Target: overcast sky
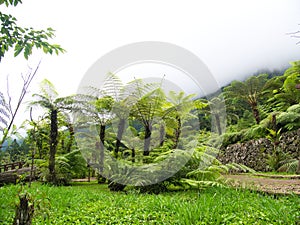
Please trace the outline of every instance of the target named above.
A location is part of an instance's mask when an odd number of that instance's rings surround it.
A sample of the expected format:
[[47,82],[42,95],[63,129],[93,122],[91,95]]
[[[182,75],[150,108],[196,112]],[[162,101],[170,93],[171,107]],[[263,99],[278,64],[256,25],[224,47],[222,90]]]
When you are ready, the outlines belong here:
[[36,90],[37,83],[44,78],[48,78],[57,88],[59,93],[63,96],[75,93],[82,77],[94,62],[105,54],[118,47],[135,42],[146,41],[159,41],[171,43],[183,47],[197,55],[207,66],[217,81],[222,85],[229,83],[232,79],[242,79],[246,76],[260,69],[268,68],[272,69],[286,67],[290,61],[300,60],[300,45],[296,46],[297,40],[286,34],[300,29],[300,0],[209,0],[205,1],[197,0],[192,1],[160,0],[111,0],[107,1],[97,0],[79,1],[63,0],[24,0],[22,5],[6,9],[2,5],[0,9],[12,14],[17,18],[20,25],[40,29],[51,27],[56,30],[56,37],[52,42],[57,43],[67,50],[65,54],[57,56],[45,56],[39,51],[35,52],[27,63],[22,57],[13,58],[11,54],[6,55],[0,65],[1,89],[8,73],[15,84],[11,86],[17,87],[16,79],[20,73],[26,72],[27,65],[33,68],[41,58],[42,64],[31,90]]

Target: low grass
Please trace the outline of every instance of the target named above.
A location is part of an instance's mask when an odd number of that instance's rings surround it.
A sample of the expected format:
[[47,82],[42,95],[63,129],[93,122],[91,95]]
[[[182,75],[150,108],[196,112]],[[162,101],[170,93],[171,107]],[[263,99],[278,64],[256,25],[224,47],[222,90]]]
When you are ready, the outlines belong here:
[[[108,190],[107,185],[100,185],[93,183],[75,183],[71,186],[65,187],[52,187],[38,183],[34,183],[28,191],[32,194],[34,199],[36,199],[36,205],[42,206],[38,213],[34,219],[33,224],[88,224],[182,224],[186,225],[191,224],[300,224],[300,200],[298,196],[291,195],[285,196],[271,196],[249,191],[229,188],[210,188],[203,191],[187,191],[163,193],[158,195],[142,194],[132,191],[125,193],[113,193]],[[20,186],[9,185],[0,188],[0,224],[12,224],[17,196]]]

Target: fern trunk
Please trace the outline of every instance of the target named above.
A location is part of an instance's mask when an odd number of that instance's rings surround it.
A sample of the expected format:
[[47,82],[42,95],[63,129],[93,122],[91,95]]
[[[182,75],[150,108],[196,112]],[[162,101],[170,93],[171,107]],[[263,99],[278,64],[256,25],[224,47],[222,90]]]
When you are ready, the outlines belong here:
[[100,156],[99,161],[99,170],[100,174],[102,174],[104,166],[104,146],[105,134],[105,130],[106,126],[104,125],[100,125],[100,142],[99,151],[100,155],[98,156]]
[[144,150],[143,155],[145,156],[149,156],[150,152],[150,145],[151,141],[152,129],[151,125],[147,125],[146,127],[145,125],[145,130],[144,145]]
[[222,133],[221,124],[220,120],[220,116],[217,114],[215,114],[216,123],[217,129],[218,134],[221,135]]
[[135,148],[130,149],[132,150],[131,159],[132,163],[135,163]]
[[164,143],[165,133],[166,135],[165,128],[165,127],[163,123],[160,125],[160,139],[159,144],[160,142],[159,146],[162,147]]
[[51,183],[56,184],[56,180],[55,161],[55,157],[57,148],[58,140],[58,126],[57,115],[58,111],[55,109],[51,111],[50,116],[51,125],[50,132],[50,146],[49,165],[49,174],[48,181]]
[[260,116],[259,111],[257,105],[257,103],[253,103],[251,106],[252,112],[256,122],[256,124],[259,124],[260,122]]
[[122,137],[124,132],[125,124],[125,119],[120,119],[120,121],[118,125],[117,139],[116,142],[115,150],[114,154],[115,152],[115,156],[117,159],[119,150],[121,143]]
[[176,117],[177,123],[177,127],[175,131],[175,137],[174,144],[173,148],[176,149],[178,147],[180,135],[181,135],[181,129],[182,125],[180,116],[178,114]]
[[74,138],[75,134],[73,125],[70,123],[68,125],[69,134],[70,134],[69,142],[67,146],[67,152],[69,153],[71,152],[74,140]]

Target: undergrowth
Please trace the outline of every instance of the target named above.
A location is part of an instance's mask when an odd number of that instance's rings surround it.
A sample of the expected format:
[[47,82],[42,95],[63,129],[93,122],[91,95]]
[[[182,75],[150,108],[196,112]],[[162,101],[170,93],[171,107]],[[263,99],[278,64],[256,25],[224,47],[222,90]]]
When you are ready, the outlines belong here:
[[[298,196],[291,195],[285,196],[275,196],[264,195],[254,192],[229,188],[212,187],[202,191],[191,190],[187,191],[169,192],[156,195],[152,194],[141,194],[136,190],[132,190],[127,192],[113,193],[108,190],[107,185],[100,185],[93,183],[75,183],[71,186],[65,187],[53,187],[34,183],[28,191],[36,194],[34,198],[49,198],[50,202],[49,208],[44,210],[48,212],[43,214],[43,209],[34,217],[33,224],[135,224],[300,224],[300,200]],[[0,188],[0,225],[12,224],[14,213],[16,196],[18,191],[18,186],[13,185],[9,185]]]

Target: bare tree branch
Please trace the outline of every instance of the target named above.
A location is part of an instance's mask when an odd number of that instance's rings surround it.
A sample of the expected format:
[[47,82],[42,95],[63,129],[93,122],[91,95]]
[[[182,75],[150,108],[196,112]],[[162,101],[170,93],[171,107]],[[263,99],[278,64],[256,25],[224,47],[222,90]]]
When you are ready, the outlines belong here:
[[7,78],[7,88],[8,102],[9,112],[11,115],[11,117],[9,123],[7,127],[4,131],[2,139],[0,141],[0,149],[5,141],[14,123],[14,121],[21,105],[25,96],[27,93],[29,87],[39,68],[41,61],[40,61],[37,66],[33,72],[31,70],[26,76],[20,75],[22,76],[23,84],[22,89],[19,96],[16,107],[13,110],[12,102],[12,98],[10,94],[9,87],[9,82]]

